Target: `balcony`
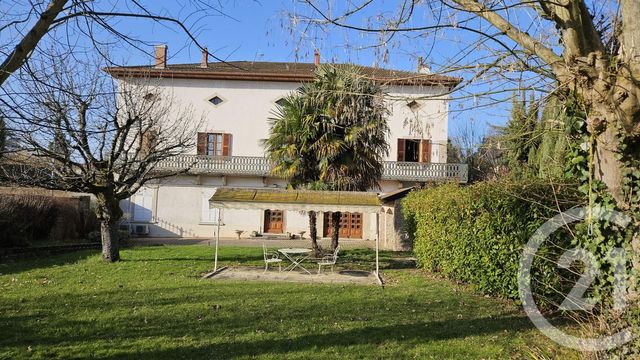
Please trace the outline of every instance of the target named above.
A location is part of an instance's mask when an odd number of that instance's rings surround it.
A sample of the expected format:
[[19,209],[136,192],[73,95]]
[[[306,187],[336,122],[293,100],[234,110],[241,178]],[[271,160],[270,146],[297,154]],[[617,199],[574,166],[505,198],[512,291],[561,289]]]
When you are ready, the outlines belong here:
[[[181,155],[163,161],[157,165],[156,170],[168,172],[189,169],[187,173],[197,175],[224,175],[247,176],[269,176],[271,167],[266,157],[250,156],[238,156],[214,158],[206,156],[190,155]],[[461,183],[466,183],[468,178],[468,164],[398,162],[392,161],[384,161],[383,166],[382,180],[392,180],[414,182],[449,181],[457,181]]]

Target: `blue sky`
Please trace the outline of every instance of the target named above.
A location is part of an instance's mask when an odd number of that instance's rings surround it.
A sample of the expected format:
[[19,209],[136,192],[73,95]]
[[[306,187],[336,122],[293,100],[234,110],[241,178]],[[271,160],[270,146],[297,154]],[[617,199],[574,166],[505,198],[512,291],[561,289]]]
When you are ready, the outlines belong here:
[[[191,13],[188,3],[178,2],[162,1],[158,8],[162,12],[188,19],[189,24],[195,24],[193,31],[199,42],[208,47],[209,51],[225,60],[287,61],[312,62],[314,49],[318,48],[321,53],[322,61],[349,62],[365,65],[407,70],[415,70],[418,56],[424,56],[434,69],[456,55],[468,45],[458,36],[443,36],[434,43],[433,39],[396,38],[385,47],[371,47],[377,40],[354,31],[331,27],[328,32],[318,27],[297,26],[291,30],[289,13],[316,15],[308,5],[289,0],[233,1],[222,2],[224,15],[211,14],[206,17]],[[149,64],[153,61],[151,44],[164,43],[169,46],[169,63],[200,62],[200,50],[179,30],[172,26],[163,26],[138,20],[122,20],[117,24],[119,29],[129,29],[130,33],[147,40],[147,53],[127,50],[112,53],[117,61],[127,64]],[[504,124],[509,113],[509,103],[470,111],[475,99],[467,98],[463,100],[453,100],[450,107],[449,132],[451,138],[473,132],[477,138],[488,130],[488,124]],[[382,0],[360,19],[380,11],[392,11],[396,5],[395,1]],[[428,21],[428,15],[416,16],[415,22]],[[474,89],[481,92],[487,88],[486,84]],[[387,56],[382,55],[386,48]],[[466,91],[463,96],[469,95]]]
[[[194,21],[198,16],[189,16],[188,21],[197,24],[193,28],[199,42],[208,47],[210,52],[225,60],[291,61],[312,62],[315,48],[319,48],[324,61],[337,61],[358,63],[362,65],[375,65],[377,57],[373,50],[345,49],[345,43],[360,44],[358,33],[334,28],[327,33],[311,28],[306,31],[299,28],[294,32],[290,32],[288,13],[295,12],[311,13],[310,8],[290,0],[256,1],[247,0],[224,2],[223,11],[225,15],[214,15]],[[200,60],[200,50],[186,38],[183,32],[172,26],[163,26],[151,23],[141,23],[138,19],[119,21],[118,29],[135,29],[135,35],[143,37],[151,43],[166,43],[170,49],[170,63],[196,62]],[[395,51],[399,56],[393,56],[390,62],[381,66],[402,69],[415,70],[417,58],[408,55],[400,56],[401,51]],[[152,63],[150,46],[148,57],[138,52],[125,52],[117,54],[122,60],[130,63],[143,64]],[[163,2],[161,7],[165,13],[176,14],[182,18],[189,14],[183,3]]]

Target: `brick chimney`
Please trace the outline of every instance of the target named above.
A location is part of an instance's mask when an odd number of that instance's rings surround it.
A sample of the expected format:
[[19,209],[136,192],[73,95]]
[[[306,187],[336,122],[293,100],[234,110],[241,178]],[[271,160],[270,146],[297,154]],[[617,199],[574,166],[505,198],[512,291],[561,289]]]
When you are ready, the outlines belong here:
[[420,73],[425,74],[429,74],[431,73],[430,69],[426,64],[425,66],[423,57],[418,57],[418,61],[417,72]]
[[162,69],[166,68],[167,62],[167,46],[163,44],[164,45],[156,45],[155,48],[155,68]]
[[202,60],[200,66],[202,68],[208,68],[208,51],[206,47],[205,46],[202,50]]
[[314,58],[314,62],[317,67],[320,63],[320,54],[318,49],[315,49]]

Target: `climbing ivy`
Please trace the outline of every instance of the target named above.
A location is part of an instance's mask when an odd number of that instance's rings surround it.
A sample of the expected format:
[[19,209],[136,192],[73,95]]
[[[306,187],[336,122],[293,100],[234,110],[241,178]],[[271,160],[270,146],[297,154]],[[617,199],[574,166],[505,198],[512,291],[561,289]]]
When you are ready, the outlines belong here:
[[[614,224],[611,218],[587,220],[576,227],[572,245],[582,247],[593,253],[598,261],[597,268],[600,273],[591,289],[591,296],[602,300],[599,308],[601,312],[600,321],[606,323],[610,333],[630,328],[637,334],[640,329],[640,314],[636,303],[627,304],[627,310],[622,313],[613,309],[611,300],[614,286],[614,267],[606,254],[613,248],[624,248],[627,254],[627,284],[633,287],[638,285],[631,282],[635,277],[632,261],[633,252],[632,243],[634,234],[638,230],[640,203],[640,161],[638,157],[640,150],[637,142],[627,138],[619,138],[618,156],[624,166],[624,176],[622,182],[622,189],[625,201],[622,205],[614,199],[603,182],[594,179],[593,168],[593,154],[595,146],[594,136],[587,131],[586,112],[579,99],[571,96],[566,103],[565,124],[569,138],[566,161],[565,176],[580,184],[578,189],[594,213],[605,210],[614,210],[628,215],[632,220],[630,226],[622,228]],[[640,342],[636,340],[622,347],[611,350],[608,355],[612,358],[638,358],[640,354]],[[624,134],[622,130],[617,134]]]
[[[586,112],[579,98],[569,97],[566,102],[566,106],[564,114],[567,133],[570,140],[568,144],[565,173],[566,177],[579,184],[578,190],[586,200],[587,212],[586,219],[577,225],[571,245],[585,249],[594,255],[598,262],[596,267],[600,274],[596,279],[591,289],[591,295],[602,300],[602,306],[607,307],[612,297],[614,278],[614,266],[608,255],[610,250],[616,248],[624,248],[629,255],[632,250],[630,246],[633,233],[633,227],[622,228],[614,224],[610,216],[599,220],[596,215],[608,210],[612,211],[625,212],[625,208],[621,210],[603,182],[595,179],[593,167],[593,155],[596,144],[593,136],[587,130]],[[630,255],[626,267],[631,270]]]

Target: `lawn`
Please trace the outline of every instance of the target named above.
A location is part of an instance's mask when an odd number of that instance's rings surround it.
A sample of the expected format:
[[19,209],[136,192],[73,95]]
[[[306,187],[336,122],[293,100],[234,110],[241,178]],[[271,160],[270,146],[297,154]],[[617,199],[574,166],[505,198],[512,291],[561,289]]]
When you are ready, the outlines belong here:
[[[563,351],[537,332],[519,308],[510,302],[481,296],[464,287],[431,277],[415,269],[386,269],[383,274],[388,283],[384,288],[373,286],[240,282],[201,280],[201,274],[212,268],[211,248],[200,246],[163,246],[126,249],[122,251],[122,261],[116,264],[104,264],[95,250],[39,259],[0,262],[0,358],[147,358],[156,359],[194,358],[223,359],[228,358],[289,359],[452,358],[482,359],[548,357]],[[261,248],[221,248],[220,261],[224,264],[261,264]],[[345,255],[362,267],[372,258],[371,251],[347,251]],[[385,252],[383,267],[396,267],[391,255]],[[562,356],[569,359],[577,355],[565,352]]]

